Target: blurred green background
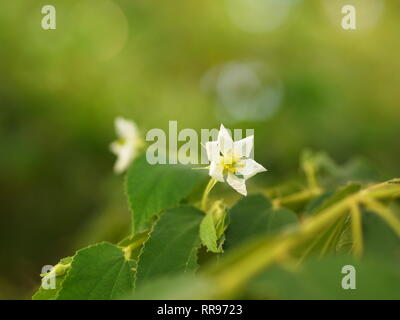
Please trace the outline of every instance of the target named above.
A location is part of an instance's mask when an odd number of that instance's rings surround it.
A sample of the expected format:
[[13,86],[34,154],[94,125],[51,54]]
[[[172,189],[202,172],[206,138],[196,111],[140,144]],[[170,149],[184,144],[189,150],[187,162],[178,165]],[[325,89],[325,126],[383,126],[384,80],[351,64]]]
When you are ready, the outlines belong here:
[[[399,176],[400,96],[400,2],[396,0],[202,0],[151,1],[147,0],[60,0],[42,1],[14,0],[0,2],[0,258],[0,298],[29,298],[38,284],[42,266],[54,263],[85,245],[102,240],[116,241],[128,232],[130,219],[123,192],[122,177],[112,173],[114,157],[109,151],[109,144],[115,137],[112,119],[118,115],[134,119],[144,132],[155,127],[167,129],[169,120],[178,120],[178,128],[213,128],[222,123],[229,128],[256,128],[256,159],[271,171],[263,177],[265,185],[271,184],[298,172],[299,153],[306,147],[329,152],[339,163],[361,155],[375,166],[383,178]],[[357,10],[357,31],[346,31],[341,28],[341,6],[354,3]],[[41,27],[41,7],[49,3],[57,9],[57,29],[45,31]]]

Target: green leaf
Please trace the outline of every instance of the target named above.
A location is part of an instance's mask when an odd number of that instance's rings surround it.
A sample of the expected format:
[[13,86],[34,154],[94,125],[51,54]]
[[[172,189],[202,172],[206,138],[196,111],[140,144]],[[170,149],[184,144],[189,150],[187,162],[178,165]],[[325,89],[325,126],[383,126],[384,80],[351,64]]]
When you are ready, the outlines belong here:
[[362,210],[362,215],[363,237],[365,254],[370,255],[377,256],[381,259],[396,261],[400,264],[400,239],[393,229],[379,216],[372,211]]
[[[400,299],[399,285],[400,281],[400,271],[396,265],[388,263],[384,260],[377,259],[373,259],[358,261],[350,257],[336,256],[338,257],[326,257],[323,259],[317,259],[309,260],[297,270],[289,271],[276,267],[265,271],[251,281],[248,286],[247,291],[248,298],[255,299]],[[342,284],[342,279],[348,273],[342,273],[342,268],[347,265],[355,266],[355,279],[356,289],[343,289]]]
[[193,271],[197,268],[197,250],[200,244],[199,233],[199,227],[204,214],[200,211],[192,207],[186,206],[171,209],[164,213],[155,224],[149,239],[144,244],[141,255],[139,257],[138,267],[136,275],[136,285],[139,286],[148,280],[161,276]]
[[230,249],[245,242],[246,241],[260,235],[265,235],[269,233],[275,233],[285,228],[290,225],[295,225],[298,221],[296,214],[286,209],[274,209],[270,200],[261,195],[251,195],[240,200],[229,212],[230,223],[226,232],[226,243],[225,248]]
[[129,292],[133,290],[134,276],[133,270],[134,262],[125,260],[123,251],[118,247],[109,243],[101,243],[79,250],[75,255],[69,271],[56,298],[61,300],[76,299],[113,299]]
[[155,216],[164,210],[177,206],[180,201],[186,197],[201,183],[205,180],[206,174],[201,170],[193,170],[190,166],[162,164],[150,165],[147,161],[145,155],[135,160],[128,172],[126,182],[126,191],[130,207],[133,214],[133,233],[141,232]]
[[[66,276],[68,271],[64,274],[56,276],[55,280],[56,288],[54,289],[44,289],[41,285],[37,292],[33,295],[32,300],[52,300],[56,299],[56,297],[59,291]],[[74,257],[67,257],[60,260],[59,264],[66,265],[70,264],[72,262],[73,258]]]
[[[351,234],[349,239],[349,230],[351,233],[349,216],[344,216],[328,225],[316,235],[310,238],[293,251],[292,254],[299,257],[302,260],[309,256],[321,256],[334,253],[349,253],[352,247]],[[348,243],[350,239],[350,244]]]
[[[352,247],[351,226],[349,217],[346,216],[334,222],[323,230],[315,237],[306,242],[295,251],[303,258],[309,255],[321,255],[334,252],[346,253],[350,253]],[[326,192],[309,203],[306,209],[307,213],[312,216],[318,214],[324,210],[334,205],[338,202],[359,191],[361,187],[359,184],[351,183],[335,191]]]
[[225,238],[224,233],[227,227],[227,213],[225,205],[220,201],[216,201],[212,206],[203,219],[200,225],[200,238],[202,243],[210,252],[219,253],[223,252],[222,248]]
[[202,221],[200,225],[200,236],[202,244],[210,251],[216,253],[220,252],[217,243],[218,240],[213,217],[212,214],[206,214]]
[[346,217],[345,216],[343,225],[340,231],[340,235],[337,237],[335,245],[335,251],[339,254],[351,254],[353,250],[353,239],[352,228],[351,230],[352,224],[351,217]]

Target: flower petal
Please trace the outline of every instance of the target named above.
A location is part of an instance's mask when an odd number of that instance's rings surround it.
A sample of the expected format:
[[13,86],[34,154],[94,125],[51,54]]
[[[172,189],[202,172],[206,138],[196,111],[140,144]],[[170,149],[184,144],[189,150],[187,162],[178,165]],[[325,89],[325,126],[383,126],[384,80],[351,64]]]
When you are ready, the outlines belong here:
[[254,135],[250,136],[240,140],[234,142],[233,148],[234,150],[234,154],[238,157],[244,157],[248,158],[249,157],[253,147],[254,143]]
[[135,156],[135,147],[131,144],[125,144],[121,146],[123,147],[118,148],[116,153],[117,155],[117,159],[114,166],[114,171],[117,173],[121,173],[127,169]]
[[207,155],[209,161],[218,161],[220,158],[220,151],[218,141],[212,141],[210,142],[206,142],[205,146]]
[[257,174],[257,173],[267,171],[264,167],[252,159],[245,159],[240,161],[237,167],[237,173],[243,176],[244,179],[246,180]]
[[247,195],[247,192],[245,183],[245,179],[237,177],[232,173],[228,173],[227,182],[231,187],[241,194],[245,196]]
[[127,138],[136,140],[139,136],[138,129],[135,123],[122,117],[117,117],[115,120],[115,125],[116,131],[118,136],[122,138]]
[[115,141],[110,144],[110,148],[111,152],[117,155],[118,155],[120,151],[124,146],[124,144],[119,143],[121,142]]
[[209,175],[217,180],[221,182],[224,182],[223,173],[223,167],[219,161],[212,161],[210,164]]
[[218,141],[220,150],[223,155],[226,156],[232,155],[233,147],[233,141],[229,133],[221,123],[221,125],[220,130],[218,136]]

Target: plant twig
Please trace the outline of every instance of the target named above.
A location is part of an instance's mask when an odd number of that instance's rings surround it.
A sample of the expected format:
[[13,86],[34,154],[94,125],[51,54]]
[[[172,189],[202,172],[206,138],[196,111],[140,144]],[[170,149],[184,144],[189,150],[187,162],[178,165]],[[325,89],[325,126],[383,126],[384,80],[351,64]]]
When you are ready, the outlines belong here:
[[214,178],[211,178],[208,183],[203,194],[201,202],[201,207],[200,207],[203,212],[206,212],[207,208],[208,197],[210,192],[215,185],[218,181]]
[[353,254],[357,257],[361,257],[361,256],[363,252],[363,237],[362,232],[361,215],[358,204],[354,201],[355,202],[351,202],[350,206],[351,218],[352,236],[353,244]]
[[319,188],[315,188],[317,189],[309,189],[295,193],[291,195],[286,196],[279,198],[274,199],[273,202],[274,207],[277,208],[284,206],[289,206],[295,204],[302,203],[306,202],[315,197],[320,195],[323,191]]

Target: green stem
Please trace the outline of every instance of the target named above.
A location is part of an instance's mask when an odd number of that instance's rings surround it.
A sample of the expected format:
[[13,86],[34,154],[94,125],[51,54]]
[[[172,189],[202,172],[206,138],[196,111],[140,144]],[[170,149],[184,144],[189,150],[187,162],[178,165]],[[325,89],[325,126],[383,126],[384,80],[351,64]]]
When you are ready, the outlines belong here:
[[122,247],[121,248],[121,249],[124,253],[125,260],[130,260],[132,255],[133,250],[134,250],[140,247],[148,237],[148,233],[144,233],[138,237],[135,241],[126,246]]
[[304,167],[304,169],[309,188],[312,189],[318,189],[318,184],[316,176],[316,171],[314,165],[311,163],[306,163]]
[[201,207],[200,207],[203,212],[205,212],[207,211],[208,197],[210,192],[215,185],[218,181],[214,178],[211,178],[206,187],[203,194],[201,202]]
[[353,248],[353,252],[356,257],[360,257],[362,255],[363,251],[363,237],[362,232],[361,215],[358,204],[356,202],[352,202],[350,208],[351,206],[351,222],[352,230]]
[[319,188],[315,189],[309,189],[302,191],[283,197],[279,198],[275,198],[273,201],[274,208],[278,208],[282,206],[290,206],[296,204],[300,204],[306,202],[322,193],[322,190]]

